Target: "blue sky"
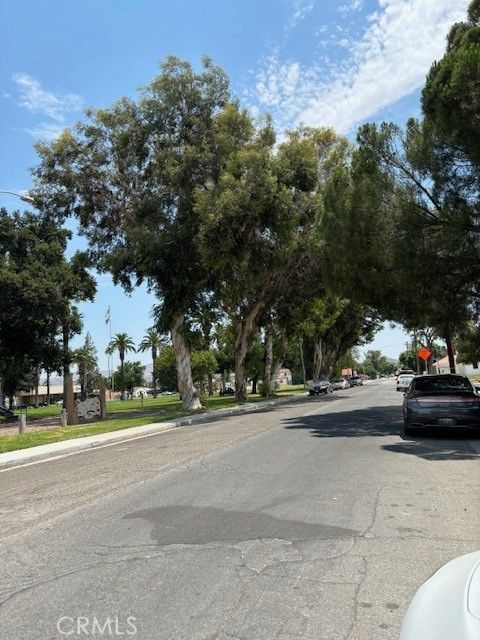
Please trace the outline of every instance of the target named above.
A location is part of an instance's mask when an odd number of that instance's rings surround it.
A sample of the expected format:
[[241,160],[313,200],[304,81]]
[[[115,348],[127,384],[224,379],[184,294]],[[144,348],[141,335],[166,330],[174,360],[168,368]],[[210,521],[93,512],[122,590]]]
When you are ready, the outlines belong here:
[[[85,106],[105,107],[122,95],[134,96],[138,87],[148,82],[158,71],[158,62],[172,53],[197,65],[205,53],[230,74],[233,92],[256,113],[272,112],[278,131],[302,122],[314,126],[331,126],[351,137],[361,122],[386,119],[402,123],[406,118],[419,113],[419,92],[431,62],[442,55],[449,26],[464,17],[468,0],[68,0],[1,0],[0,19],[3,26],[0,44],[0,189],[24,190],[30,186],[29,168],[37,162],[33,146],[35,139],[52,137],[81,118]],[[109,337],[104,319],[107,306],[112,308],[113,331],[126,331],[138,342],[151,321],[150,312],[154,299],[142,288],[129,298],[105,276],[101,276],[95,303],[81,305],[85,332],[90,331],[97,345],[102,368],[107,364],[103,353]],[[381,349],[387,356],[396,356],[404,347],[406,336],[398,329],[387,328],[378,334],[371,347]],[[17,209],[18,199],[0,194],[0,205]],[[82,239],[74,239],[72,249],[83,245]]]

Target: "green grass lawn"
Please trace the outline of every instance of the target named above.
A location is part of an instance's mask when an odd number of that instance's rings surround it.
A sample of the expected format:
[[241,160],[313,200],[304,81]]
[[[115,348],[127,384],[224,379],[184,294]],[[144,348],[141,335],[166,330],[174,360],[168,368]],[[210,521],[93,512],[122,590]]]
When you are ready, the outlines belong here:
[[[80,425],[29,432],[23,434],[0,436],[0,453],[81,437],[116,431],[122,429],[160,422],[175,420],[180,418],[199,413],[182,410],[178,394],[171,396],[163,396],[145,399],[143,408],[148,415],[130,418],[113,419]],[[135,399],[126,401],[107,402],[107,414],[113,414],[125,411],[141,411],[141,399]],[[204,398],[205,411],[231,407],[236,405],[234,397],[214,395]],[[276,391],[277,397],[292,395],[297,395],[304,392],[303,386],[292,386]],[[50,409],[58,409],[56,413],[44,413],[42,417],[50,415],[56,415],[60,412],[59,407],[42,407],[32,411],[40,411]],[[258,402],[264,399],[257,394],[249,395],[248,402]]]
[[[139,411],[143,409],[149,412],[158,410],[161,411],[179,407],[180,399],[178,393],[171,396],[161,396],[146,398],[142,402],[141,398],[137,398],[123,401],[118,400],[112,401],[107,400],[107,414],[131,411]],[[51,405],[46,407],[30,408],[27,409],[27,422],[47,417],[55,417],[60,416],[62,408],[56,405]],[[223,397],[216,394],[204,397],[204,403],[207,408],[213,409],[217,407],[227,406],[234,401],[230,396]],[[282,387],[276,391],[276,396],[290,395],[300,393],[304,391],[303,385],[291,385]],[[257,394],[249,394],[249,401],[255,401],[261,397]],[[16,414],[26,411],[21,411]]]
[[56,405],[50,405],[50,406],[34,408],[35,407],[29,407],[26,409],[14,411],[16,415],[26,412],[27,417],[27,421],[35,420],[47,417],[56,416],[60,416],[62,408]]

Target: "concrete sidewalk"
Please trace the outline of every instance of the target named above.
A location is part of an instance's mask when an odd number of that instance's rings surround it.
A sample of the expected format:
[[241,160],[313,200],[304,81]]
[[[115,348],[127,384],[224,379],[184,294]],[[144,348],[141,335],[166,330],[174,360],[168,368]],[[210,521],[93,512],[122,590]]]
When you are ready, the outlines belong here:
[[113,444],[133,439],[145,437],[183,426],[211,422],[239,414],[265,410],[290,402],[304,399],[309,396],[303,394],[299,394],[273,400],[256,403],[248,403],[228,409],[224,409],[202,413],[198,415],[190,416],[175,421],[154,423],[137,427],[133,427],[96,435],[77,438],[28,448],[0,454],[0,469],[10,468],[77,452],[91,448]]

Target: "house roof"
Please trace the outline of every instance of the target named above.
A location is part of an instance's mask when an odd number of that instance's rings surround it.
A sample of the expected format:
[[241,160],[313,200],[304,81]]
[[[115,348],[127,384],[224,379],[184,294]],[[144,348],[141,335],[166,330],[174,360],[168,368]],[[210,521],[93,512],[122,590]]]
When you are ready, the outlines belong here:
[[[63,385],[50,385],[50,394],[52,395],[63,394]],[[35,391],[36,390],[32,389],[28,391],[20,391],[19,396],[24,397],[31,397],[35,396]],[[40,385],[38,388],[38,395],[47,395],[47,385]],[[74,393],[80,393],[81,389],[80,385],[74,383],[73,388]]]

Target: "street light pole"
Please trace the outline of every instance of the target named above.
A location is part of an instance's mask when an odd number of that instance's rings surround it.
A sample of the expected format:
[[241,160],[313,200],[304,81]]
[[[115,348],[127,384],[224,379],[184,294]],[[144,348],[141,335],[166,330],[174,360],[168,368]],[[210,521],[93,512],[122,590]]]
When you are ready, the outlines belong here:
[[0,190],[0,194],[6,194],[11,195],[17,197],[21,200],[30,204],[34,204],[34,200],[32,197],[25,193],[17,192],[9,190]]

